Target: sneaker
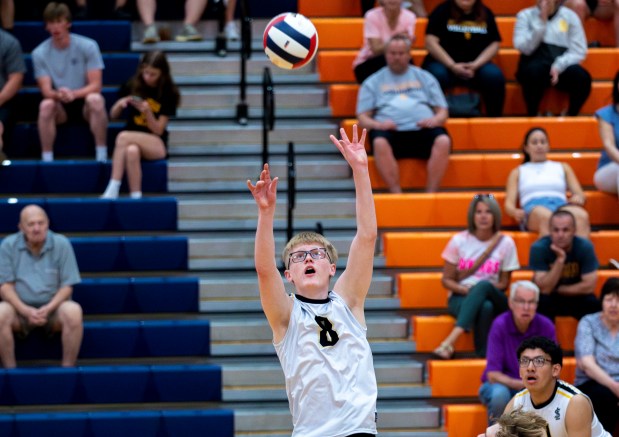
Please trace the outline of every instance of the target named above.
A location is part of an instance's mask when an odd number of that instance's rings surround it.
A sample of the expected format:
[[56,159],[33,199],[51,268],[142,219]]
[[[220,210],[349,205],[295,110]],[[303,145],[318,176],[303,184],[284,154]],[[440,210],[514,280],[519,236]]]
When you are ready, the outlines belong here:
[[144,32],[143,36],[142,43],[146,44],[155,43],[159,42],[160,40],[159,34],[157,28],[155,24],[150,24],[152,25],[147,26]]
[[612,258],[610,258],[609,261],[609,266],[612,268],[619,269],[619,261],[616,260]]
[[202,36],[196,29],[193,25],[188,24],[184,24],[182,31],[176,36],[176,41],[182,42],[193,41],[200,41],[203,39]]
[[236,41],[240,40],[240,35],[237,28],[236,24],[234,22],[230,21],[230,22],[226,23],[224,30],[227,39],[232,41]]

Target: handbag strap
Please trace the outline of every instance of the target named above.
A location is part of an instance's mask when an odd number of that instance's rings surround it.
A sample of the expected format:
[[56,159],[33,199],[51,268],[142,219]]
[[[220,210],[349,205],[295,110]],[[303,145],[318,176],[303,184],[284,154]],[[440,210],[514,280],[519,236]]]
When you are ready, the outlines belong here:
[[493,237],[493,241],[491,243],[478,259],[476,259],[473,265],[470,269],[459,271],[458,278],[459,282],[467,278],[475,273],[488,258],[491,254],[496,248],[499,244],[503,238],[503,234],[498,233]]

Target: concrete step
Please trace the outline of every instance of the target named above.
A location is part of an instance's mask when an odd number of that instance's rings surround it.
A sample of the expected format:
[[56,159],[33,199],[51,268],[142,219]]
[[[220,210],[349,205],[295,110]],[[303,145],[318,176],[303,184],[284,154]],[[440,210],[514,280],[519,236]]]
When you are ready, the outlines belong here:
[[[186,87],[181,87],[182,99],[178,117],[184,118],[185,111],[201,109],[216,109],[233,107],[240,101],[240,92],[238,87]],[[324,87],[316,86],[306,86],[302,87],[292,86],[283,86],[274,90],[276,101],[276,108],[311,108],[324,107],[328,105],[327,91]],[[251,107],[261,108],[263,96],[262,89],[256,86],[251,86],[246,91],[246,103]]]
[[[245,230],[256,230],[257,212],[253,198],[247,192],[236,195],[232,194],[224,198],[197,200],[180,200],[178,212],[179,230],[227,230],[231,228]],[[328,199],[317,197],[296,199],[293,211],[293,225],[301,227],[313,226],[319,220],[325,228],[346,228],[353,229],[355,225],[355,204],[353,194],[345,196]],[[279,195],[275,219],[275,228],[285,227],[287,221],[288,207],[287,199]]]
[[[191,145],[219,145],[262,144],[263,135],[261,122],[251,121],[244,126],[234,122],[211,122],[205,121],[201,122],[176,120],[169,123],[169,141],[171,146],[180,145],[186,146]],[[317,121],[302,123],[295,121],[283,121],[277,120],[274,129],[268,133],[270,144],[286,144],[290,142],[302,144],[324,144],[329,145],[331,149],[336,149],[329,139],[329,135],[339,135],[339,127],[337,123],[325,121]],[[228,153],[234,153],[233,149]]]
[[[233,144],[173,144],[169,145],[168,149],[170,156],[174,157],[195,156],[209,157],[244,156],[248,155],[261,156],[263,148],[262,139],[257,142],[243,144],[239,143]],[[305,155],[339,155],[339,151],[329,142],[314,144],[294,143],[294,153],[297,157]],[[274,143],[269,140],[268,152],[270,156],[287,156],[288,150],[288,143]]]
[[[397,437],[409,436],[422,437],[446,437],[447,433],[440,430],[441,413],[440,408],[421,401],[399,402],[379,400],[377,404],[378,418],[378,430],[380,436]],[[292,430],[291,417],[287,404],[276,404],[265,403],[261,404],[252,404],[235,408],[235,437],[246,437],[262,435],[277,437],[289,436]]]
[[[218,236],[190,237],[189,242],[189,270],[234,270],[245,269],[252,270],[254,266],[254,235],[222,235]],[[354,233],[343,231],[334,231],[326,235],[336,248],[340,256],[336,264],[339,270],[345,268],[349,249]],[[380,254],[380,248],[377,248],[375,257],[374,268],[380,268],[385,267],[385,259]],[[284,237],[276,236],[276,254],[280,254],[286,242]],[[278,265],[282,263],[278,260]]]
[[[332,114],[330,107],[302,108],[283,108],[276,105],[275,116],[279,119],[322,119],[330,117]],[[180,109],[177,115],[187,120],[193,119],[197,120],[208,119],[224,119],[226,120],[235,119],[237,114],[236,105],[227,108],[209,109]],[[248,108],[248,119],[262,119],[263,111],[261,106]]]
[[[216,77],[228,75],[238,80],[241,69],[240,56],[229,56],[224,58],[211,54],[178,54],[170,53],[168,57],[172,74],[176,82],[181,85],[185,84],[186,78],[199,77],[203,80],[209,77]],[[279,77],[304,76],[311,73],[315,74],[315,61],[311,62],[301,69],[287,70],[275,67],[263,52],[255,52],[246,62],[246,75],[258,75],[262,77],[265,67],[270,67],[272,78]]]
[[[281,366],[277,360],[269,363],[247,363],[222,366],[223,390],[223,401],[231,402],[260,401],[286,401],[285,382]],[[377,357],[374,361],[375,370],[378,386],[378,399],[426,398],[430,396],[430,387],[423,385],[423,364],[407,359],[390,360]]]
[[[247,315],[242,318],[227,315],[223,317],[213,317],[209,318],[211,325],[210,337],[211,341],[211,356],[243,356],[262,355],[273,356],[275,352],[272,342],[272,332],[263,314],[259,315]],[[408,319],[397,315],[385,313],[384,315],[373,313],[367,315],[366,321],[368,328],[368,337],[373,353],[412,353],[415,349],[414,343],[411,339]]]
[[[249,179],[255,182],[262,168],[261,158],[255,157],[246,157],[242,159],[229,159],[216,161],[209,159],[180,160],[180,159],[171,160],[168,167],[168,190],[172,192],[188,192],[218,190],[248,192],[246,181]],[[307,157],[296,158],[296,187],[300,190],[313,190],[317,189],[332,190],[349,190],[354,188],[350,169],[344,158],[334,155],[320,160]],[[272,177],[279,177],[278,191],[283,192],[287,189],[287,163],[283,157],[273,157],[270,162]]]
[[[210,275],[200,280],[200,312],[209,313],[261,312],[262,310],[259,298],[259,292],[257,286],[257,276],[252,272],[241,277],[239,275],[214,278]],[[396,310],[400,308],[400,300],[393,290],[393,279],[388,275],[375,274],[373,278],[366,302],[366,310]],[[289,293],[293,292],[292,286],[282,277]]]

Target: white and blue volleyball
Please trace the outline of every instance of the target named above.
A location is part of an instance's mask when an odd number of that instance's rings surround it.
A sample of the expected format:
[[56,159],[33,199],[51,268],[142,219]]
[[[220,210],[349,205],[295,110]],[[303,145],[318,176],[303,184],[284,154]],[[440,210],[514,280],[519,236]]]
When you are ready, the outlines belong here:
[[318,46],[318,35],[315,27],[311,21],[301,14],[295,13],[283,13],[273,18],[266,26],[263,37],[263,43],[265,52],[272,63],[281,68],[286,69],[296,69],[302,67],[310,62],[316,54]]

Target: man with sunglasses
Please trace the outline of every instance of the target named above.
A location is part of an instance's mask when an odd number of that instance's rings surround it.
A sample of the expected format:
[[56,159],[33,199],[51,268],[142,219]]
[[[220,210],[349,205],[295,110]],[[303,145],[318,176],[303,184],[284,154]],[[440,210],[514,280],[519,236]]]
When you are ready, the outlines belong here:
[[[548,422],[550,431],[549,437],[612,437],[610,433],[604,430],[593,409],[590,399],[579,390],[558,378],[562,367],[563,353],[560,347],[553,341],[545,337],[537,336],[523,341],[519,347],[517,353],[520,375],[525,388],[514,396],[507,406],[504,412],[508,412],[519,408],[523,411],[533,411]],[[487,429],[486,435],[490,436],[495,434],[498,427],[496,423]]]
[[330,280],[336,273],[337,251],[323,235],[311,232],[302,232],[291,239],[283,249],[284,276],[295,288],[295,294],[288,295],[275,261],[275,242],[273,231],[278,178],[271,178],[269,167],[266,163],[255,186],[248,179],[247,184],[258,206],[258,221],[255,244],[255,265],[258,276],[261,304],[273,333],[273,342],[284,372],[290,408],[293,418],[293,437],[372,436],[376,434],[376,409],[377,387],[364,313],[364,304],[371,283],[377,228],[375,211],[368,169],[368,160],[364,145],[366,130],[358,139],[357,128],[355,124],[351,142],[342,128],[339,142],[332,134],[331,139],[351,167],[356,191],[356,211],[357,231],[350,248],[346,268],[330,290]]

